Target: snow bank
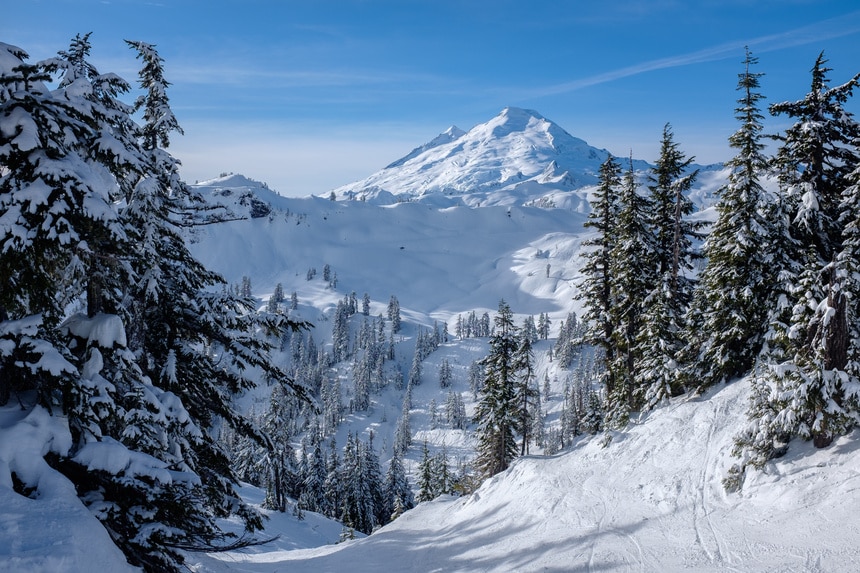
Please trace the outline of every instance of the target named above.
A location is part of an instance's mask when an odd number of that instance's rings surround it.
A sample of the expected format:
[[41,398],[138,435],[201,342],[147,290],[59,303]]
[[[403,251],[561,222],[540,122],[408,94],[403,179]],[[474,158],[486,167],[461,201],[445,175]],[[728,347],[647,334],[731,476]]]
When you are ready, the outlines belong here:
[[[14,406],[0,407],[0,508],[0,570],[10,573],[74,573],[94,571],[115,572],[138,571],[128,565],[121,551],[113,545],[106,531],[77,498],[73,484],[45,463],[44,455],[50,452],[65,455],[71,446],[71,436],[63,418],[52,416],[38,405],[27,413]],[[32,493],[28,497],[13,490],[13,474]]]

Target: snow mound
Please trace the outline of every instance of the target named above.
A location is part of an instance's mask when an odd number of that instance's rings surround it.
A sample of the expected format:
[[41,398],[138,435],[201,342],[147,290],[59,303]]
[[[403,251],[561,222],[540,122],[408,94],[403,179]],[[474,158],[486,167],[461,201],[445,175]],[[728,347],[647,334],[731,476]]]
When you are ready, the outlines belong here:
[[[43,456],[51,452],[65,455],[71,446],[72,439],[64,419],[50,414],[38,405],[26,413],[16,406],[0,407],[0,507],[4,508],[0,514],[0,570],[9,573],[78,573],[84,571],[108,571],[112,572],[139,571],[127,564],[123,554],[112,542],[106,530],[77,497],[73,484],[47,464]],[[35,498],[24,495],[30,488],[39,491]],[[27,488],[20,493],[14,489],[16,481]]]

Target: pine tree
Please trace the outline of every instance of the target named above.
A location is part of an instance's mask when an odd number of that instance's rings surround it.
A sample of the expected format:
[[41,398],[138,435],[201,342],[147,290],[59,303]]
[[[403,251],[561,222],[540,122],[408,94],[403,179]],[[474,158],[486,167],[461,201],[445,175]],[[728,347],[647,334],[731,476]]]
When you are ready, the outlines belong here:
[[514,384],[514,398],[517,410],[517,430],[521,436],[521,442],[520,455],[527,455],[529,441],[533,439],[532,430],[534,423],[532,406],[537,398],[537,390],[534,385],[535,374],[534,367],[534,360],[531,337],[525,335],[525,331],[520,331],[519,342],[513,357],[513,368],[516,373]]
[[444,389],[450,387],[452,383],[453,374],[451,366],[447,359],[443,359],[440,365],[439,374],[439,379],[440,387]]
[[656,279],[656,261],[654,238],[648,226],[648,214],[651,208],[649,199],[639,194],[631,157],[624,175],[620,199],[620,211],[617,224],[618,234],[611,258],[612,272],[616,285],[617,298],[612,311],[612,320],[616,325],[614,332],[617,350],[616,361],[608,366],[616,372],[614,392],[607,394],[607,412],[609,425],[616,427],[626,426],[630,412],[638,410],[642,406],[641,398],[634,390],[640,375],[643,348],[639,345],[646,299]]
[[333,436],[329,443],[329,452],[327,457],[326,472],[326,477],[323,485],[325,498],[327,500],[326,507],[326,516],[333,518],[339,518],[341,514],[343,499],[343,487],[341,479],[341,464],[336,441]]
[[265,484],[266,494],[264,507],[285,513],[287,506],[287,498],[296,494],[299,478],[294,451],[290,442],[295,432],[294,421],[296,414],[290,403],[294,397],[284,384],[277,382],[272,388],[269,407],[263,419],[263,429],[272,443],[270,448],[261,448],[260,457],[265,460],[266,474]]
[[757,104],[764,97],[758,93],[760,73],[753,73],[750,68],[758,62],[747,49],[744,72],[739,75],[738,89],[742,94],[735,112],[741,128],[729,138],[729,144],[738,153],[727,164],[731,170],[728,184],[719,191],[719,200],[716,205],[718,218],[703,248],[707,260],[698,291],[700,314],[691,331],[690,338],[701,341],[698,376],[704,386],[728,381],[749,371],[763,344],[772,286],[779,280],[773,272],[774,262],[768,248],[772,224],[767,218],[766,196],[760,180],[768,166],[761,135],[763,117]]
[[397,422],[394,435],[393,452],[395,456],[399,455],[404,456],[408,450],[412,443],[412,436],[410,424],[411,394],[412,390],[412,386],[408,386],[405,393],[402,405],[401,414]]
[[663,401],[684,391],[683,381],[679,374],[680,354],[684,347],[685,316],[692,296],[693,281],[684,274],[692,268],[692,262],[696,255],[692,249],[693,240],[702,238],[698,230],[700,225],[687,219],[694,209],[693,203],[686,195],[697,176],[698,170],[688,171],[693,159],[684,156],[674,138],[669,124],[664,127],[660,155],[649,177],[652,202],[651,223],[655,239],[656,282],[652,286],[637,343],[644,347],[637,390],[645,407],[650,409]]
[[399,301],[393,294],[390,298],[387,313],[388,311],[388,318],[391,323],[391,329],[392,333],[399,333],[401,326],[401,318]]
[[611,365],[615,364],[617,338],[615,334],[616,321],[613,316],[616,286],[612,273],[612,253],[617,245],[617,228],[620,210],[619,194],[621,167],[610,154],[600,168],[598,188],[594,192],[594,198],[588,218],[583,226],[594,231],[594,237],[583,241],[585,262],[582,269],[583,279],[579,296],[587,310],[583,319],[589,327],[587,335],[591,341],[603,351],[607,367],[604,371],[604,384],[610,394],[614,392],[615,384],[615,370]]
[[419,471],[417,485],[419,490],[416,498],[416,502],[420,503],[433,500],[437,496],[435,488],[436,478],[434,471],[435,467],[434,460],[430,455],[426,440],[424,440],[422,450],[422,458],[419,464]]
[[[67,415],[74,442],[67,455],[49,461],[74,483],[80,498],[107,527],[131,563],[149,570],[175,570],[183,563],[177,548],[192,550],[244,545],[248,541],[230,542],[215,518],[235,514],[253,529],[261,526],[260,517],[237,497],[228,456],[213,434],[220,421],[240,435],[267,442],[251,421],[235,413],[230,395],[252,384],[240,371],[251,367],[273,376],[283,374],[268,362],[269,345],[255,333],[273,333],[285,325],[251,319],[252,306],[204,293],[204,287],[222,283],[191,258],[175,229],[188,219],[193,201],[179,180],[175,161],[158,146],[167,144],[172,116],[167,103],[160,59],[149,45],[135,44],[144,59],[142,107],[146,124],[139,129],[130,117],[133,108],[117,101],[128,85],[113,74],[100,75],[88,61],[89,36],[77,36],[68,51],[42,65],[27,65],[24,51],[2,44],[0,62],[0,165],[0,211],[9,231],[1,237],[0,268],[4,286],[0,291],[0,368],[15,379],[12,388],[0,382],[0,398],[32,389],[41,405]],[[102,466],[105,450],[131,460],[124,468]],[[50,92],[43,84],[54,70],[62,74],[57,92]],[[224,354],[220,365],[207,350]]]
[[845,433],[860,420],[858,404],[856,305],[857,274],[856,221],[857,166],[860,162],[860,126],[843,107],[860,81],[860,74],[836,88],[828,88],[826,61],[821,53],[813,66],[811,91],[802,100],[771,105],[771,113],[791,116],[796,121],[781,137],[776,162],[780,178],[780,189],[790,214],[790,239],[805,246],[779,269],[791,286],[785,288],[794,304],[771,310],[772,332],[768,334],[763,363],[753,380],[753,390],[748,412],[750,423],[736,438],[734,453],[742,459],[727,479],[727,486],[740,487],[745,466],[761,467],[767,460],[779,455],[794,436],[813,441],[816,447],[826,447],[837,436]]
[[325,514],[329,513],[331,509],[325,496],[326,462],[322,447],[322,437],[318,426],[311,433],[311,439],[310,450],[307,455],[307,461],[305,471],[302,477],[302,485],[298,503],[300,508],[309,511]]
[[474,418],[478,443],[475,467],[485,477],[491,477],[505,470],[516,455],[515,433],[518,421],[515,387],[516,372],[514,358],[518,345],[517,330],[513,323],[513,317],[510,307],[502,299],[495,320],[495,330],[490,340],[490,348],[488,356],[483,360],[485,376]]
[[401,515],[403,512],[413,508],[415,503],[414,496],[403,466],[402,459],[399,455],[395,454],[390,460],[388,469],[386,473],[385,492],[387,499],[387,506],[389,510],[389,517],[388,521],[392,521]]

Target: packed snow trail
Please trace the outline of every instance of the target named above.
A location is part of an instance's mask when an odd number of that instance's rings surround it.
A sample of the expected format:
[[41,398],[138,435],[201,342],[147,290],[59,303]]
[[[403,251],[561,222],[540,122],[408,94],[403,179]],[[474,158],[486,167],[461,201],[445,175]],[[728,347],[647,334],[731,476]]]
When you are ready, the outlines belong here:
[[743,423],[748,384],[743,380],[694,399],[683,398],[653,412],[647,419],[616,435],[607,447],[601,446],[601,436],[583,442],[572,451],[553,457],[526,457],[517,460],[508,471],[489,480],[471,497],[440,499],[420,506],[369,537],[333,546],[275,553],[229,554],[201,560],[196,571],[376,572],[383,570],[426,572],[530,572],[640,572],[644,571],[851,572],[860,570],[860,523],[855,514],[860,493],[860,458],[856,436],[843,437],[829,449],[819,451],[804,443],[793,443],[789,455],[748,477],[741,494],[725,494],[720,481],[734,460],[729,456],[733,435]]

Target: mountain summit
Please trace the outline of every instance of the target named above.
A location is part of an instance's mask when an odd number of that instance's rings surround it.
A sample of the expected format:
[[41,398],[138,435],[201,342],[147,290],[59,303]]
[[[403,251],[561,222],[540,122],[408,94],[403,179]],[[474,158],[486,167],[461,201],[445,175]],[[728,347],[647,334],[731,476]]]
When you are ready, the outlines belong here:
[[[449,204],[484,205],[538,204],[551,205],[561,199],[560,192],[569,192],[596,184],[600,165],[607,157],[608,151],[591,147],[584,141],[571,135],[555,123],[532,110],[508,107],[490,121],[476,126],[466,132],[453,127],[366,179],[335,189],[335,195],[340,199],[356,199],[380,203],[418,200],[441,205]],[[643,161],[635,161],[635,169],[644,169],[649,166]],[[585,197],[575,193],[577,203]]]

